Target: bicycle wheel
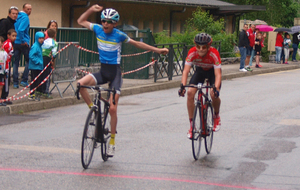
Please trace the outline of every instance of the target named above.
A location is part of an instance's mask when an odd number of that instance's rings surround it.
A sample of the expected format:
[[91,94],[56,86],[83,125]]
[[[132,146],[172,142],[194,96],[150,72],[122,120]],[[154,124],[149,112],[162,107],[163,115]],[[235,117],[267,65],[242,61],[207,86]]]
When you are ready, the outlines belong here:
[[93,156],[94,150],[96,143],[95,133],[97,116],[97,112],[96,107],[92,107],[87,117],[83,133],[81,151],[81,160],[83,168],[87,169],[91,161]]
[[207,154],[209,154],[212,148],[213,138],[213,128],[214,124],[213,115],[213,109],[211,103],[206,104],[207,107],[206,112],[206,128],[207,136],[205,136],[205,147]]
[[193,123],[192,140],[192,148],[193,156],[195,160],[199,160],[198,159],[200,155],[201,141],[202,140],[201,131],[202,124],[201,123],[201,109],[199,104],[197,104],[194,111]]
[[102,134],[101,149],[101,154],[103,161],[107,161],[108,157],[106,153],[108,146],[108,142],[110,138],[110,122],[111,120],[109,112],[109,105],[105,105],[106,102],[101,101],[101,107],[103,104],[103,113],[101,114],[102,128]]

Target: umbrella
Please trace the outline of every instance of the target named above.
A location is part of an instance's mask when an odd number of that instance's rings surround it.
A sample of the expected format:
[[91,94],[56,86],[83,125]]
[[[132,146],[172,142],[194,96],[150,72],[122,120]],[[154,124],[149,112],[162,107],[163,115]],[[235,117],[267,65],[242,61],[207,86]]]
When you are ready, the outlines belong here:
[[288,28],[280,27],[282,28],[277,28],[273,31],[276,32],[285,32],[292,33],[292,30]]
[[259,29],[259,31],[264,32],[268,32],[273,31],[273,28],[271,26],[265,25],[258,25],[257,24],[256,29]]
[[300,26],[295,26],[291,27],[292,34],[293,33],[295,33],[300,32]]
[[266,25],[268,24],[264,21],[256,19],[255,21],[251,21],[251,24],[258,25]]

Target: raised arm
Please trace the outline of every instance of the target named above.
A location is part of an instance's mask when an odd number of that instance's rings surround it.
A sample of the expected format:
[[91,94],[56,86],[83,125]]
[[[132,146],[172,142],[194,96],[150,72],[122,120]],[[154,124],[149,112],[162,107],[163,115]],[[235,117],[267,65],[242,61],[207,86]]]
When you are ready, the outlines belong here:
[[163,54],[165,55],[170,51],[166,48],[157,48],[153,46],[147,44],[143,42],[132,40],[134,39],[130,39],[130,41],[128,43],[138,48],[146,50],[149,50],[159,54]]
[[93,13],[95,12],[99,12],[102,11],[103,7],[96,4],[92,6],[79,17],[77,21],[79,25],[80,25],[88,29],[90,29],[90,26],[91,22],[87,21],[88,17]]

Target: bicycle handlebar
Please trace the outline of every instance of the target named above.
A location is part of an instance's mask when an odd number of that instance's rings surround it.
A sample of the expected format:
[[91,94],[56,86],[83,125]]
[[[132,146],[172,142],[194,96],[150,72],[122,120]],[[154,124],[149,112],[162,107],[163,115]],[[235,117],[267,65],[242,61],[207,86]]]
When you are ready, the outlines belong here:
[[181,84],[181,86],[180,86],[182,90],[186,87],[198,88],[197,89],[199,90],[205,88],[213,88],[214,93],[216,98],[219,97],[219,92],[216,88],[214,84],[211,86],[203,86],[203,85],[202,83],[198,83],[197,85],[192,84],[190,85],[185,85]]
[[78,100],[80,100],[79,92],[80,88],[86,88],[95,90],[99,91],[103,91],[112,92],[113,94],[113,103],[115,106],[115,97],[116,91],[113,87],[113,89],[104,88],[99,85],[91,86],[80,85],[80,83],[77,83],[77,89],[75,93],[76,95]]

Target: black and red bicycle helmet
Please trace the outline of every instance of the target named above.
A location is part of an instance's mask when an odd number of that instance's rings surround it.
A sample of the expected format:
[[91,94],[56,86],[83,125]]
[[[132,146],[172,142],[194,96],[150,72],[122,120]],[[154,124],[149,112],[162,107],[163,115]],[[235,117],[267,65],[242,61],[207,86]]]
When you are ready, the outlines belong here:
[[204,33],[200,33],[196,35],[194,39],[194,42],[198,45],[211,45],[212,41],[212,37],[208,34]]

